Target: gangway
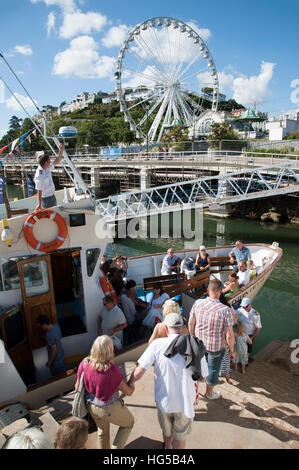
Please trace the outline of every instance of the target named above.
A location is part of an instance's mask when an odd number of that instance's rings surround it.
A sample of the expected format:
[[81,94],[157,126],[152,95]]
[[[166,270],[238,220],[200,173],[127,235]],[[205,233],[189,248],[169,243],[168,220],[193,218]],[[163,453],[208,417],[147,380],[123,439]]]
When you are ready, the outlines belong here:
[[206,177],[188,181],[160,186],[152,188],[124,193],[97,200],[97,213],[103,216],[107,222],[121,221],[127,219],[178,211],[187,209],[208,208],[213,208],[246,200],[259,199],[279,195],[299,192],[299,176],[292,168],[290,162],[224,174],[212,177]]

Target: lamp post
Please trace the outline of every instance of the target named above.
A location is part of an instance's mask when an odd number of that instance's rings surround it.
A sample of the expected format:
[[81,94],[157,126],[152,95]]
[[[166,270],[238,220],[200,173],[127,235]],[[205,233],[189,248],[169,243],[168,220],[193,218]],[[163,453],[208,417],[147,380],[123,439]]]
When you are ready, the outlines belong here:
[[147,158],[148,156],[149,151],[148,130],[148,114],[149,108],[148,104],[145,105],[146,111],[146,142],[147,154]]

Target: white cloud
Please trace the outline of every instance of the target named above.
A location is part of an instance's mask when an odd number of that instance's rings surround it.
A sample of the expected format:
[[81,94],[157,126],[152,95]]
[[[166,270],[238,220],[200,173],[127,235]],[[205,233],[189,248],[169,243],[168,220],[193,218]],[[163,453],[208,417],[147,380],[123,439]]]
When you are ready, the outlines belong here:
[[40,2],[44,2],[47,6],[57,6],[66,11],[71,11],[75,10],[76,6],[74,0],[29,0],[32,2],[31,3],[35,4]]
[[233,88],[233,84],[235,79],[234,75],[231,73],[229,74],[224,71],[218,73],[219,89],[220,93],[225,93],[229,88],[230,90]]
[[53,74],[62,76],[66,78],[72,76],[76,76],[82,78],[98,78],[113,77],[115,65],[115,57],[99,56],[98,51],[98,45],[91,36],[81,36],[72,40],[69,48],[64,51],[57,54],[54,59]]
[[50,12],[48,16],[47,27],[47,36],[49,37],[50,35],[52,30],[54,30],[55,26],[56,17],[54,12]]
[[[34,105],[29,97],[24,97],[24,96],[17,93],[14,93],[16,97],[26,110],[33,109],[34,109]],[[21,107],[14,97],[15,96],[10,96],[12,97],[7,100],[6,101],[6,105],[7,109],[14,111],[23,111]],[[36,104],[38,102],[34,100]]]
[[115,27],[110,28],[106,35],[102,40],[102,44],[106,47],[108,48],[115,47],[123,45],[122,44],[125,40],[131,28],[123,24],[120,25]]
[[270,82],[273,76],[275,64],[273,63],[263,61],[261,65],[261,70],[259,75],[254,75],[250,77],[242,76],[239,77],[234,80],[233,85],[234,93],[233,97],[236,101],[245,105],[251,105],[254,103],[260,104],[264,102],[270,92],[268,88]]
[[80,9],[73,12],[65,13],[63,20],[63,23],[60,29],[60,37],[67,39],[75,36],[79,34],[90,34],[92,30],[98,32],[107,24],[107,17],[99,13],[93,12],[82,13]]
[[189,26],[205,41],[209,40],[212,34],[212,33],[209,29],[205,28],[200,28],[195,20],[191,20],[185,24],[187,24]]
[[14,52],[19,53],[23,55],[31,55],[34,53],[29,45],[25,45],[21,46],[22,45],[16,45],[14,49]]

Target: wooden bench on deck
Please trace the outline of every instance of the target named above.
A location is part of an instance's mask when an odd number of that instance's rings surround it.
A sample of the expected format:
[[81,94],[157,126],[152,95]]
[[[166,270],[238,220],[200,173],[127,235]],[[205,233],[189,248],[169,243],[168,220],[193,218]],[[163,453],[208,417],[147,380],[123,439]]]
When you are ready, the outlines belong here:
[[[172,286],[165,287],[164,290],[169,296],[170,298],[181,294],[186,291],[192,290],[194,294],[198,297],[200,297],[207,294],[207,285],[210,280],[210,273],[211,272],[207,271],[201,274],[198,274],[191,278],[179,283]],[[194,293],[194,288],[196,290]]]
[[[228,256],[219,256],[217,257],[210,257],[210,271],[211,273],[224,272],[230,272],[232,269],[232,264],[230,264],[230,257]],[[235,261],[234,265],[236,265]]]
[[144,278],[143,285],[144,283],[144,292],[148,291],[153,289],[153,285],[156,283],[160,283],[163,288],[164,291],[166,287],[174,286],[172,285],[177,285],[178,282],[183,282],[186,278],[186,277],[184,273],[179,273],[175,274],[165,275],[151,277],[149,278]]

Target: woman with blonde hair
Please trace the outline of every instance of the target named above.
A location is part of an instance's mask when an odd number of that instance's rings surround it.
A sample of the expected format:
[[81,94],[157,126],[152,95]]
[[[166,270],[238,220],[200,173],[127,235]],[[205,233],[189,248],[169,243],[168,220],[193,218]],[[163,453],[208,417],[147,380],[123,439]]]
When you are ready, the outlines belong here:
[[89,413],[96,424],[98,429],[98,441],[100,449],[110,449],[110,423],[117,425],[119,428],[112,445],[112,449],[121,449],[123,448],[134,425],[134,418],[122,400],[119,396],[119,391],[129,396],[134,392],[134,386],[129,386],[125,381],[120,369],[113,363],[114,353],[113,343],[110,337],[105,334],[96,338],[91,349],[89,356],[84,360],[79,365],[75,390],[78,390],[81,375],[84,363],[85,361],[84,374],[84,385],[86,392],[86,399]]
[[[162,314],[163,320],[168,314],[175,313],[181,315],[180,307],[179,307],[178,303],[171,299],[169,299],[164,302],[162,309]],[[163,323],[157,323],[152,334],[152,335],[149,340],[149,344],[156,339],[159,338],[167,337],[166,329],[164,324]],[[182,334],[188,334],[188,330],[184,325],[182,329]]]

